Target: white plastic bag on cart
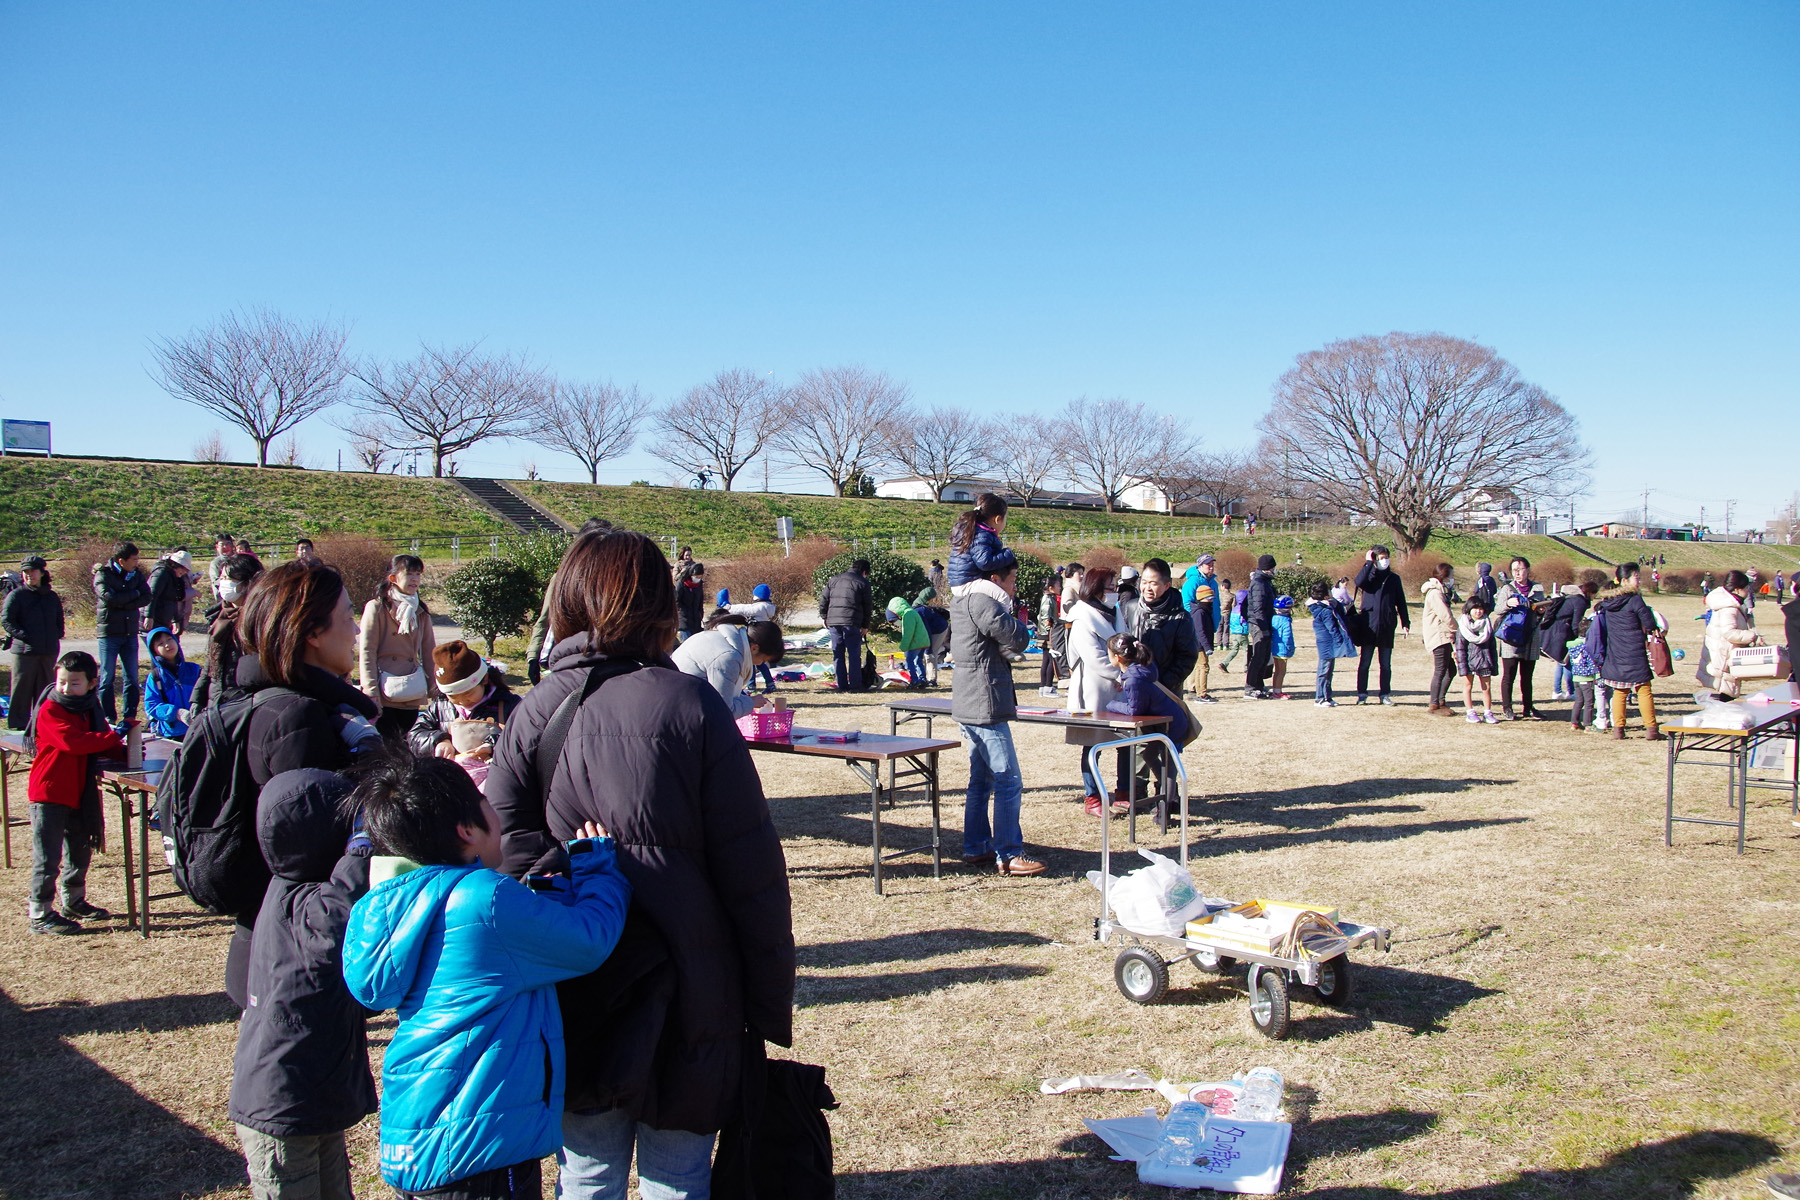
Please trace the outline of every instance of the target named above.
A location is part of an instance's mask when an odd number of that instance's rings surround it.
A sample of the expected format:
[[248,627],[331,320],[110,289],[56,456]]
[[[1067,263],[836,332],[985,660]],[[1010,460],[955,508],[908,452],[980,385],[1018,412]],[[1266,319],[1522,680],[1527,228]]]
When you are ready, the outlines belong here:
[[[1130,932],[1151,936],[1180,937],[1184,935],[1187,922],[1208,907],[1190,873],[1175,860],[1140,847],[1138,853],[1148,860],[1150,865],[1107,882],[1108,901],[1118,924]],[[1086,876],[1097,889],[1101,884],[1100,871],[1089,871]]]

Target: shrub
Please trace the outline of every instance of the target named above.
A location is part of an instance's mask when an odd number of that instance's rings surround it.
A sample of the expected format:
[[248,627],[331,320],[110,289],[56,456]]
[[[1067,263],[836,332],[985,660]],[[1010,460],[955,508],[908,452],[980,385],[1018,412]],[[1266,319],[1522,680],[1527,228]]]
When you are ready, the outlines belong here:
[[[343,579],[353,605],[358,610],[376,596],[389,571],[394,551],[393,545],[375,538],[357,535],[335,535],[318,539],[314,552],[325,562],[335,568]],[[275,565],[266,561],[265,566]]]
[[1533,564],[1532,576],[1548,587],[1568,585],[1577,582],[1574,567],[1566,557],[1558,555],[1545,557]]
[[[817,567],[837,552],[837,546],[822,538],[809,538],[795,543],[791,555],[772,554],[747,556],[708,567],[708,582],[713,589],[728,588],[734,602],[748,602],[757,584],[768,584],[779,620],[791,613],[814,590],[814,574]],[[879,597],[877,603],[884,603],[887,597]]]
[[1597,568],[1586,568],[1579,572],[1576,581],[1579,584],[1593,583],[1596,587],[1603,589],[1610,587],[1613,582],[1611,573]]
[[500,543],[500,555],[529,572],[535,582],[535,589],[540,597],[573,541],[569,534],[541,532],[504,538]]
[[857,558],[867,558],[870,564],[869,582],[873,595],[873,615],[870,628],[889,632],[891,626],[882,614],[887,600],[895,596],[902,596],[910,599],[929,584],[929,580],[920,564],[893,552],[879,549],[840,552],[825,561],[813,571],[814,595],[822,597],[826,581],[832,576],[847,570]]
[[[1438,564],[1445,561],[1441,555],[1433,551],[1427,550],[1415,554],[1398,556],[1393,559],[1391,565],[1401,579],[1409,598],[1418,596],[1423,583],[1434,576]],[[1356,574],[1353,570],[1350,575],[1353,580]]]
[[1702,573],[1690,570],[1670,569],[1662,571],[1658,591],[1665,594],[1685,595],[1700,591]]
[[1052,565],[1040,556],[1020,550],[1015,550],[1019,566],[1017,579],[1016,594],[1035,618],[1039,598],[1042,594],[1046,581],[1055,573]]
[[1293,597],[1297,604],[1304,604],[1314,583],[1323,579],[1329,586],[1334,580],[1327,577],[1325,573],[1312,567],[1292,565],[1278,568],[1274,573],[1273,582],[1277,594]]
[[1127,556],[1118,546],[1097,545],[1085,548],[1073,561],[1080,561],[1086,569],[1106,568],[1111,570],[1116,574],[1127,564]]
[[541,595],[531,571],[506,558],[475,559],[453,572],[444,582],[442,592],[453,614],[466,632],[485,640],[487,654],[492,656],[497,637],[518,634],[532,617]]

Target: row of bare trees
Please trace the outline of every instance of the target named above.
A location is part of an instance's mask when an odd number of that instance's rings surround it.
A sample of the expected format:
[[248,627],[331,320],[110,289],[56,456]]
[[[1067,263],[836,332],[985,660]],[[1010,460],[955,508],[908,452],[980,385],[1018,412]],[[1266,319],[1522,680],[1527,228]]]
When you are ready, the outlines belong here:
[[308,418],[343,405],[351,415],[340,421],[362,466],[377,471],[399,453],[428,452],[437,476],[451,457],[491,438],[519,438],[571,455],[597,480],[600,464],[630,452],[647,422],[650,452],[689,478],[731,490],[745,468],[760,458],[816,473],[839,495],[868,494],[877,475],[902,470],[925,481],[934,497],[959,478],[994,478],[1029,507],[1063,482],[1091,494],[1112,512],[1128,489],[1147,481],[1173,509],[1202,501],[1215,512],[1281,510],[1362,517],[1389,527],[1405,548],[1422,548],[1434,529],[1501,493],[1515,497],[1568,497],[1583,489],[1588,458],[1572,414],[1490,348],[1443,334],[1398,334],[1345,340],[1301,355],[1279,380],[1254,453],[1207,452],[1185,422],[1124,399],[1076,399],[1057,413],[978,416],[961,408],[917,404],[904,384],[860,365],[817,369],[787,385],[748,369],[725,370],[659,408],[633,386],[562,381],[518,356],[488,352],[477,346],[425,346],[411,359],[354,361],[345,354],[346,331],[331,323],[304,324],[261,310],[226,316],[211,326],[153,344],[155,378],[172,395],[212,412],[250,435],[265,466],[273,442]]

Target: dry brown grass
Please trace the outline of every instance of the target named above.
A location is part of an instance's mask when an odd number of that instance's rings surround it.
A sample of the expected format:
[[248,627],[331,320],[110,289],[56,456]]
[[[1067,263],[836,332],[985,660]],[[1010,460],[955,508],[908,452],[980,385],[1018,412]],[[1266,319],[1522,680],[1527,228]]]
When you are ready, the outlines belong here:
[[[1152,1101],[1142,1094],[1038,1095],[1039,1077],[1140,1067],[1182,1079],[1214,1078],[1264,1062],[1287,1073],[1297,1125],[1285,1196],[1335,1200],[1749,1197],[1756,1175],[1800,1151],[1800,956],[1790,932],[1800,905],[1800,844],[1775,793],[1753,796],[1749,854],[1735,856],[1727,831],[1689,826],[1661,845],[1661,748],[1635,736],[1621,745],[1552,721],[1478,728],[1423,712],[1426,659],[1415,638],[1396,651],[1402,707],[1390,709],[1228,701],[1200,711],[1206,732],[1184,755],[1201,799],[1194,871],[1210,893],[1320,900],[1396,930],[1391,954],[1358,953],[1358,996],[1346,1012],[1299,1004],[1294,1038],[1269,1044],[1249,1027],[1240,983],[1211,981],[1182,966],[1166,1003],[1140,1009],[1114,990],[1110,954],[1090,940],[1097,897],[1080,876],[1096,864],[1096,823],[1075,808],[1075,752],[1047,727],[1015,727],[1026,776],[1025,836],[1052,868],[1039,879],[1005,881],[952,866],[935,882],[923,857],[893,863],[884,900],[867,883],[867,792],[840,765],[785,756],[757,758],[788,855],[801,962],[794,1057],[827,1065],[842,1108],[832,1117],[844,1198],[1165,1197],[1107,1158],[1079,1118],[1129,1114]],[[9,1085],[0,1094],[0,1191],[9,1196],[244,1194],[225,1111],[232,1042],[231,1013],[217,995],[225,925],[193,917],[146,943],[117,931],[70,939],[30,938],[20,915],[0,928],[0,1050]],[[887,731],[881,700],[790,687],[806,724]],[[1681,675],[1659,683],[1658,703],[1684,711],[1698,649],[1697,600],[1658,599],[1687,653]],[[947,857],[955,862],[966,759],[945,756]],[[1683,805],[1724,815],[1718,772],[1681,780]],[[884,818],[893,845],[919,844],[926,814],[909,802]],[[378,1196],[370,1121],[356,1132],[359,1191]],[[95,870],[95,901],[122,908],[113,856]],[[1312,653],[1304,620],[1294,683],[1310,678]],[[25,869],[0,876],[22,915]]]
[[335,568],[343,579],[354,606],[358,610],[377,594],[382,583],[389,573],[395,551],[392,544],[378,539],[356,535],[331,535],[318,539],[314,552],[323,560]]

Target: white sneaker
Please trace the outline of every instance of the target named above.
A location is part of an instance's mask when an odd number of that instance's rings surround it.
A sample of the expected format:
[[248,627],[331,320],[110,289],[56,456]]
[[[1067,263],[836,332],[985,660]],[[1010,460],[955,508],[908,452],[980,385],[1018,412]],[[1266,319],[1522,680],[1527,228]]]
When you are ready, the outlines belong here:
[[1059,694],[1057,689],[1053,686],[1040,686],[1037,694],[1041,696],[1053,697]]

